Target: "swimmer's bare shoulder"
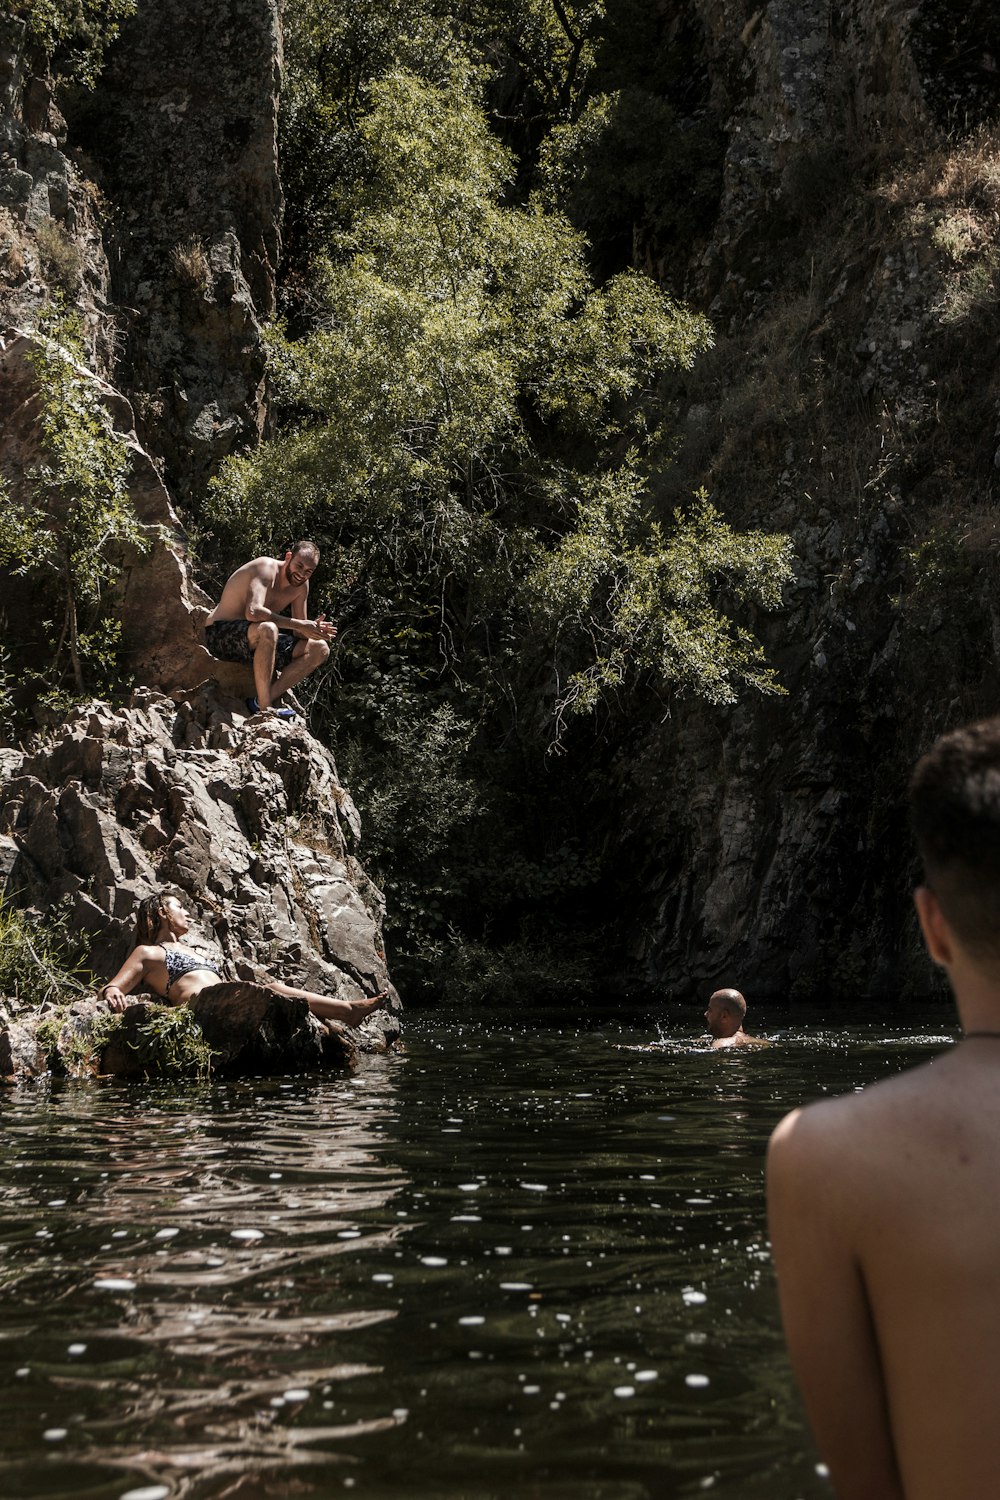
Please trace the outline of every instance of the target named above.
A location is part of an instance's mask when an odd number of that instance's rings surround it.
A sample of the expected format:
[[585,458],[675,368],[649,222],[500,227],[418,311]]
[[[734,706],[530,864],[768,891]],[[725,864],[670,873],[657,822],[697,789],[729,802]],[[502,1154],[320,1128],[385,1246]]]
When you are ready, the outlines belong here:
[[993,1491],[1000,1466],[1000,1432],[992,1414],[1000,1371],[1000,1203],[995,1188],[995,1149],[1000,1130],[1000,1101],[960,1047],[940,1060],[854,1094],[808,1106],[787,1117],[773,1135],[768,1157],[769,1220],[788,1346],[813,1427],[840,1500],[941,1500],[974,1500]]
[[756,1049],[772,1047],[773,1043],[767,1039],[750,1036],[744,1033],[739,1033],[729,1038],[717,1038],[712,1042],[710,1050],[717,1051],[726,1051],[736,1049]]

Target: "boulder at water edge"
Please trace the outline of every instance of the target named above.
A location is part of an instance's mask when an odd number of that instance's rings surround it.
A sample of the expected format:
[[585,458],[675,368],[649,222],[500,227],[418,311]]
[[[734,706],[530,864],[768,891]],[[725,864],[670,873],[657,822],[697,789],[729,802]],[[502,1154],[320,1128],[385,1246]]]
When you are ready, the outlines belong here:
[[[271,977],[336,998],[355,1000],[388,988],[390,1003],[350,1032],[350,1046],[382,1051],[399,1036],[399,999],[389,982],[381,936],[382,898],[353,853],[361,831],[357,811],[338,778],[333,757],[299,722],[245,718],[230,711],[210,682],[170,698],[142,688],[122,709],[98,701],[80,707],[30,755],[3,752],[0,779],[0,886],[9,902],[32,910],[40,923],[59,917],[88,936],[94,973],[107,978],[130,951],[135,910],[145,895],[163,890],[178,892],[197,923],[186,943],[220,963],[223,979],[261,986]],[[287,1071],[330,1064],[331,1052],[345,1051],[311,1017],[287,1055]],[[24,1010],[9,1022],[0,1060],[31,1047],[11,1026],[24,1026]],[[285,1002],[262,1027],[273,1030],[279,1011],[286,1021],[305,1003]],[[248,1072],[265,1065],[252,1049],[246,1053]],[[273,1048],[266,1067],[279,1070]]]

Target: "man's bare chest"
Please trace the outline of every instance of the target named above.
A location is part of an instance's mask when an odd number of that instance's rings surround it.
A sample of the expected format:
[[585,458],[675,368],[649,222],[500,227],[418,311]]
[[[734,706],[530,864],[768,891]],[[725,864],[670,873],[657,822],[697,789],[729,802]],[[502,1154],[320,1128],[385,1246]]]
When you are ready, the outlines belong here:
[[293,587],[272,586],[267,588],[266,597],[266,607],[276,613],[283,613],[301,596],[301,589]]

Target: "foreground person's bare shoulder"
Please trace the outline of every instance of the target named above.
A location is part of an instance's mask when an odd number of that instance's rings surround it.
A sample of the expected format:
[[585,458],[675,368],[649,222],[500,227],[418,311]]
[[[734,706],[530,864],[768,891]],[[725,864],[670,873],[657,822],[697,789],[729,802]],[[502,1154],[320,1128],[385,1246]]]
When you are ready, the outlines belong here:
[[939,1064],[929,1064],[868,1086],[859,1092],[813,1102],[788,1114],[773,1132],[768,1150],[768,1176],[793,1180],[797,1193],[816,1174],[823,1176],[822,1191],[828,1203],[834,1184],[842,1181],[851,1204],[857,1202],[867,1183],[876,1184],[883,1166],[897,1176],[918,1130],[917,1117],[921,1110],[933,1110],[944,1080]]
[[771,1150],[797,1152],[808,1149],[823,1150],[835,1137],[838,1145],[864,1126],[865,1121],[891,1107],[892,1099],[879,1097],[889,1083],[896,1084],[899,1079],[892,1079],[871,1086],[860,1092],[819,1099],[805,1104],[786,1115],[771,1137]]
[[772,1190],[786,1178],[797,1185],[800,1179],[806,1184],[817,1171],[822,1173],[829,1189],[828,1171],[844,1161],[845,1152],[858,1132],[857,1108],[858,1100],[853,1096],[813,1102],[796,1109],[784,1117],[771,1135],[767,1153],[768,1184]]
[[902,1500],[888,1419],[883,1379],[860,1260],[865,1224],[876,1217],[880,1191],[886,1179],[889,1154],[879,1155],[885,1132],[878,1121],[887,1101],[872,1101],[866,1094],[823,1100],[786,1115],[771,1137],[767,1169],[768,1221],[786,1341],[819,1448],[830,1468],[836,1493],[845,1500]]

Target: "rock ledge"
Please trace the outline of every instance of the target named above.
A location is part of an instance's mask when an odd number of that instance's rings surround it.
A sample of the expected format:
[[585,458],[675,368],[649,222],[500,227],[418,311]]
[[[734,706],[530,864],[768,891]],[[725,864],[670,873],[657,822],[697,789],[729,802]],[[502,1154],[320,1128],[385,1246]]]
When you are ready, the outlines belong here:
[[[363,1050],[383,1050],[399,1036],[399,999],[389,982],[381,936],[383,899],[352,852],[361,834],[358,813],[340,782],[332,755],[299,723],[246,718],[227,707],[214,681],[170,698],[141,688],[122,709],[97,701],[83,705],[29,754],[4,751],[0,768],[0,887],[6,900],[49,921],[53,912],[88,935],[94,972],[103,978],[114,972],[131,947],[135,911],[142,898],[160,889],[179,893],[198,925],[187,942],[219,963],[223,979],[260,987],[270,977],[340,999],[355,1000],[389,988],[391,1001],[350,1034]],[[318,1021],[311,1049],[319,1059],[325,1046]]]

